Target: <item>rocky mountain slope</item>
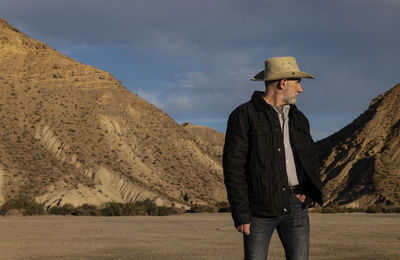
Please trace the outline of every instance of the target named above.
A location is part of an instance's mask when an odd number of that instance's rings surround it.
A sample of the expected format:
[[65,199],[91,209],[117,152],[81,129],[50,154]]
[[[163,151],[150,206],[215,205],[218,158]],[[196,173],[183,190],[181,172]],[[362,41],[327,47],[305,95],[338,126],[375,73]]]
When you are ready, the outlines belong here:
[[317,143],[322,164],[324,192],[327,203],[333,202],[350,207],[366,207],[375,205],[390,206],[400,206],[400,84],[374,99],[367,110],[351,123],[341,130]]
[[21,195],[32,197],[48,206],[70,203],[76,206],[86,203],[98,205],[111,201],[120,202],[129,202],[148,198],[153,199],[160,205],[186,206],[192,203],[213,205],[217,202],[226,200],[221,165],[222,145],[209,141],[201,140],[184,127],[178,124],[162,111],[129,91],[124,87],[107,72],[82,64],[67,57],[46,45],[27,36],[8,24],[4,20],[0,20],[0,202]]
[[222,155],[225,137],[224,134],[211,128],[203,126],[194,125],[190,123],[184,123],[183,126],[193,137],[198,145],[207,153],[211,154],[215,158],[222,161]]

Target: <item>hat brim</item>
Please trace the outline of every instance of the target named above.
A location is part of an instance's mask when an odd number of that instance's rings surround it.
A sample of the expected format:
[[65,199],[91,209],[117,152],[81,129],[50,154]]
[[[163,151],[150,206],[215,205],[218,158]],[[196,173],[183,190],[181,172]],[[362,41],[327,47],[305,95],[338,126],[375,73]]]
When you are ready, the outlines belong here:
[[265,79],[264,70],[255,75],[251,80],[256,81],[272,81],[282,79],[287,79],[302,78],[306,78],[315,79],[313,78],[315,77],[310,74],[304,72],[298,71],[286,71],[279,73],[275,73],[273,76],[267,77]]

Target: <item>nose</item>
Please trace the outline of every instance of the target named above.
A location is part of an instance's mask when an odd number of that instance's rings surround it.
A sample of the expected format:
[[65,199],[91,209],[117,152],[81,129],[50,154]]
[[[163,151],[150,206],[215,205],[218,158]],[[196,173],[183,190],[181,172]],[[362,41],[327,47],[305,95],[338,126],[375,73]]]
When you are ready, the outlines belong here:
[[298,83],[297,90],[298,93],[302,93],[303,91],[302,87],[300,83]]

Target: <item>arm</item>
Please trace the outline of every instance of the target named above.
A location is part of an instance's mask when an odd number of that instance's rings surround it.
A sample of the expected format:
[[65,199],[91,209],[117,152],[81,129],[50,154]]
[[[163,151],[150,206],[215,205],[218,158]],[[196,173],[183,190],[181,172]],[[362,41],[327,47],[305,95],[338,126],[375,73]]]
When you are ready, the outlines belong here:
[[248,138],[248,126],[247,119],[244,115],[244,113],[239,110],[235,110],[229,117],[225,141],[223,157],[223,161],[224,179],[234,222],[236,228],[244,224],[249,224],[251,219],[251,214],[248,197],[248,186],[246,174],[246,164],[249,145]]
[[312,207],[317,201],[321,206],[323,202],[322,193],[322,187],[320,169],[320,163],[318,159],[318,154],[316,146],[312,138],[310,131],[310,127],[308,119],[303,115],[304,118],[306,131],[307,135],[306,139],[308,140],[308,145],[305,150],[307,159],[305,163],[307,168],[308,175],[311,186],[310,194],[306,198],[305,203],[308,207]]

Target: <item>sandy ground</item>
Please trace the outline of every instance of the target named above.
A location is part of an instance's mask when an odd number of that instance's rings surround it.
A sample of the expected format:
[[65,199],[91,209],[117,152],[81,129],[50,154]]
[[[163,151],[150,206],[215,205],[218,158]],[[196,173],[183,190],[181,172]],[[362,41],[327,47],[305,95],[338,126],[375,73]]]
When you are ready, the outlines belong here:
[[[156,217],[88,217],[56,216],[20,217],[0,217],[0,259],[182,259],[243,259],[242,237],[233,227],[231,218],[229,214],[185,214],[178,216]],[[311,259],[400,259],[400,214],[321,214],[311,213]],[[270,246],[269,259],[284,259],[284,252],[275,233]]]

